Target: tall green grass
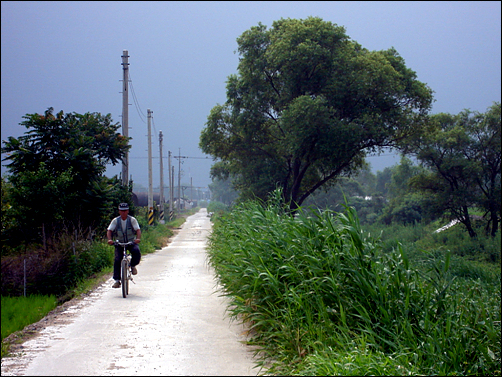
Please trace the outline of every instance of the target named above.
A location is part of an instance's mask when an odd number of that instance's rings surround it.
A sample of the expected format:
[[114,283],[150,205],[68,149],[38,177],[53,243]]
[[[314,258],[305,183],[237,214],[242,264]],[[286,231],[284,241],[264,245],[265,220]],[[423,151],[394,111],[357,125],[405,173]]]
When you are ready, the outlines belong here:
[[368,374],[500,374],[500,278],[487,284],[477,280],[458,278],[449,272],[452,255],[431,253],[418,268],[414,268],[400,245],[383,253],[381,240],[363,235],[355,210],[349,207],[342,213],[325,212],[314,214],[301,211],[292,217],[279,200],[281,194],[277,194],[269,203],[250,202],[242,204],[216,222],[209,240],[208,257],[210,263],[216,270],[223,294],[230,298],[229,314],[248,324],[250,333],[249,343],[258,346],[259,365],[268,367],[268,373],[308,375],[343,374],[363,375]]
[[13,297],[3,296],[1,298],[1,334],[2,340],[13,332],[23,329],[27,325],[38,321],[57,306],[57,300],[55,296],[30,295],[30,296]]

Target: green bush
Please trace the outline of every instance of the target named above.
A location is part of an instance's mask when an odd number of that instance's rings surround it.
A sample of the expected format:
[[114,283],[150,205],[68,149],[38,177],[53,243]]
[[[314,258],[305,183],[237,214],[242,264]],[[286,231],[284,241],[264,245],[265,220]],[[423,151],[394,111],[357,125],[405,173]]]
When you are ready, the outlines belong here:
[[207,208],[207,212],[209,213],[213,213],[213,216],[217,217],[221,216],[229,210],[229,206],[221,202],[216,201],[212,201],[208,204]]

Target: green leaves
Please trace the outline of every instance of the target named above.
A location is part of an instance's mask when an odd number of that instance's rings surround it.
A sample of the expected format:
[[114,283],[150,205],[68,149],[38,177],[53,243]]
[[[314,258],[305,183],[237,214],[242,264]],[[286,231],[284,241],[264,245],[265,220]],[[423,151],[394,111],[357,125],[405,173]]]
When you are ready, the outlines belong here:
[[403,60],[394,49],[370,52],[348,38],[344,28],[315,17],[310,17],[304,20],[284,19],[274,22],[270,30],[261,24],[246,31],[237,39],[240,58],[237,75],[230,75],[227,84],[227,100],[225,105],[217,105],[212,109],[200,138],[201,149],[226,163],[235,187],[241,190],[241,198],[256,196],[263,199],[279,185],[285,198],[293,210],[318,188],[329,183],[341,175],[358,169],[362,164],[366,153],[395,143],[421,126],[432,101],[432,90],[416,79],[415,73],[406,67]]
[[98,226],[107,216],[113,196],[118,190],[114,188],[120,182],[106,179],[103,174],[108,163],[116,164],[121,160],[130,147],[126,138],[116,132],[119,126],[112,123],[110,114],[104,116],[98,113],[77,114],[60,112],[54,115],[52,107],[43,114],[26,114],[21,124],[29,130],[24,135],[18,138],[11,137],[3,143],[1,151],[8,156],[3,160],[9,162],[7,166],[10,173],[11,193],[12,202],[9,216],[15,216],[20,234],[30,228],[26,241],[31,237],[37,239],[37,231],[44,223],[47,236],[65,226],[80,227]]
[[500,202],[501,192],[500,180],[501,172],[501,132],[500,103],[495,103],[483,114],[466,110],[457,115],[445,114],[437,114],[431,118],[431,128],[417,137],[409,139],[407,150],[415,154],[421,163],[430,170],[412,180],[413,188],[427,193],[433,201],[438,212],[442,214],[447,211],[451,214],[451,218],[460,220],[469,232],[471,238],[477,235],[471,223],[469,211],[474,206],[484,209],[489,216],[491,225],[490,233],[493,238],[498,228],[501,206]]
[[[298,211],[294,216],[288,215],[280,198],[282,193],[275,191],[267,202],[249,202],[241,204],[215,222],[209,242],[208,257],[217,274],[222,294],[230,299],[229,310],[234,317],[247,323],[252,330],[249,343],[257,346],[264,366],[269,360],[267,374],[303,374],[325,373],[330,374],[356,369],[359,375],[389,372],[396,374],[453,374],[482,373],[496,370],[499,351],[486,351],[500,348],[500,333],[496,335],[496,324],[500,319],[500,285],[484,286],[478,281],[454,279],[450,273],[450,253],[433,253],[421,271],[415,267],[399,243],[396,249],[384,252],[380,241],[364,236],[353,208],[346,207],[344,213]],[[317,372],[312,371],[312,360],[323,355]],[[337,364],[332,360],[344,361],[346,365]]]

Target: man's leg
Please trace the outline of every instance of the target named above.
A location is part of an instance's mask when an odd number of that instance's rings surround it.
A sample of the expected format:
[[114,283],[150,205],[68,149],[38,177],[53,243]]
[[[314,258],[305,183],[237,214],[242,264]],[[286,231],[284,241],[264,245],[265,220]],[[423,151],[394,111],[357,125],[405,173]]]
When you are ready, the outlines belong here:
[[121,261],[123,257],[123,255],[122,248],[116,246],[115,249],[114,269],[113,272],[113,279],[116,281],[120,281],[121,277]]
[[131,253],[132,258],[131,259],[131,266],[134,267],[139,264],[141,259],[141,255],[140,250],[138,244],[134,243],[129,249]]

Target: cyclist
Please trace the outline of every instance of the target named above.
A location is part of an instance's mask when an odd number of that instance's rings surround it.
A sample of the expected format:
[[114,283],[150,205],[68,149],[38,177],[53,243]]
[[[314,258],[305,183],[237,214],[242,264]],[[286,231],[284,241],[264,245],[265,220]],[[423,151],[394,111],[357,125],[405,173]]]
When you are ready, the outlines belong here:
[[[127,203],[120,203],[118,207],[120,216],[113,219],[107,229],[108,245],[114,245],[114,239],[118,239],[122,244],[131,241],[135,242],[131,245],[127,246],[127,250],[129,250],[131,254],[131,266],[132,274],[136,276],[137,272],[136,265],[140,263],[141,255],[140,250],[138,245],[141,239],[141,232],[139,224],[136,218],[129,216],[129,207]],[[112,286],[114,288],[119,288],[121,284],[120,280],[121,270],[121,261],[123,257],[123,248],[115,245],[115,253],[113,279],[116,281]]]

